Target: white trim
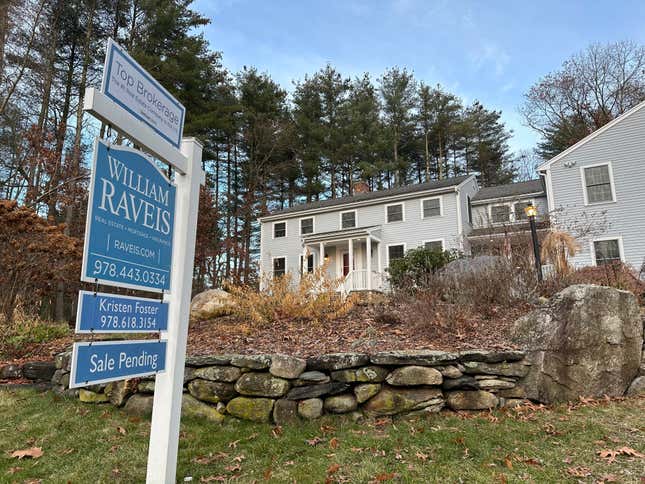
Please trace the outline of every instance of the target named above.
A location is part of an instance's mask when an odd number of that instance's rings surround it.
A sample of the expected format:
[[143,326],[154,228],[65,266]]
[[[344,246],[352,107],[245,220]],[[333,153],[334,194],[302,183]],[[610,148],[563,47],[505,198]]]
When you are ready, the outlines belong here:
[[553,187],[552,182],[552,174],[550,168],[544,171],[545,175],[546,194],[547,202],[547,207],[549,212],[553,212],[555,209],[555,203]]
[[[315,234],[315,216],[305,216],[307,217],[303,217],[299,218],[299,222],[298,223],[300,235],[310,235]],[[302,221],[307,219],[312,219],[312,232],[305,234],[302,233]]]
[[[406,218],[405,217],[405,203],[403,202],[396,202],[394,203],[385,204],[384,207],[384,215],[385,219],[384,223],[387,224],[398,223],[405,222]],[[396,205],[401,205],[402,220],[398,220],[390,222],[388,219],[388,207],[393,206],[398,206]]]
[[[300,265],[299,269],[301,274],[311,273],[315,272],[316,266],[316,259],[314,251],[307,251],[306,254],[301,253],[299,260]],[[308,267],[307,265],[309,257],[312,257],[312,271],[310,272],[308,271]]]
[[[617,200],[615,191],[615,187],[613,175],[613,168],[611,162],[602,162],[588,165],[580,166],[580,171],[584,203],[585,206],[592,206],[611,203],[615,203]],[[608,200],[597,202],[592,203],[588,201],[588,196],[586,183],[585,170],[589,168],[599,167],[600,166],[607,166],[608,168],[609,177],[612,200]]]
[[590,134],[575,144],[549,160],[541,165],[538,166],[537,170],[542,171],[547,169],[554,163],[587,143],[625,119],[641,110],[641,109],[645,107],[645,100],[629,110]]
[[431,239],[422,241],[422,243],[421,247],[424,248],[425,248],[426,243],[437,242],[441,242],[442,250],[443,251],[445,251],[445,239],[441,238],[437,239]]
[[[421,199],[420,202],[421,219],[429,219],[442,217],[444,216],[443,203],[443,198],[440,194],[439,196],[427,197]],[[434,216],[424,217],[424,201],[433,199],[439,199],[440,213],[438,216]],[[459,200],[459,192],[457,189],[457,200]]]
[[403,246],[403,252],[405,256],[405,254],[407,250],[407,243],[403,242],[401,243],[395,243],[387,244],[386,247],[386,267],[390,268],[389,267],[390,263],[390,259],[389,248],[392,246]]
[[493,203],[512,201],[528,197],[543,198],[547,198],[547,195],[545,191],[541,191],[539,192],[532,192],[506,196],[502,197],[496,197],[479,200],[472,200],[472,205],[475,206],[487,205]]
[[[356,228],[358,228],[358,210],[354,209],[350,210],[339,211],[339,230],[346,230]],[[352,227],[343,227],[342,222],[342,216],[344,213],[348,213],[352,211],[355,215],[354,220],[354,226]]]
[[[272,223],[272,239],[281,239],[286,238],[288,234],[288,230],[287,225],[288,227],[287,221],[276,221]],[[275,237],[275,224],[285,223],[285,235],[281,237]]]
[[286,275],[288,271],[288,267],[287,264],[288,260],[288,256],[286,255],[280,255],[282,256],[277,256],[271,257],[271,278],[272,280],[275,276],[275,268],[274,261],[277,259],[284,259],[285,261],[285,270],[284,274]]
[[609,241],[616,240],[618,241],[619,253],[621,262],[625,263],[624,250],[622,236],[618,235],[619,236],[610,236],[595,238],[590,241],[590,251],[593,265],[596,266],[598,265],[596,259],[595,246],[595,242]]

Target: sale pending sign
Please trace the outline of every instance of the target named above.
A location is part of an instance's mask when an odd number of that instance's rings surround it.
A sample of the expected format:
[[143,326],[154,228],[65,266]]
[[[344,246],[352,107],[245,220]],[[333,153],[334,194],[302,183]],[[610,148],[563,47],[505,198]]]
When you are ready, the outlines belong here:
[[175,185],[158,169],[153,160],[142,153],[129,147],[111,145],[98,138],[95,143],[94,162],[90,188],[82,273],[82,280],[126,288],[148,290],[170,290],[170,274],[176,191]]

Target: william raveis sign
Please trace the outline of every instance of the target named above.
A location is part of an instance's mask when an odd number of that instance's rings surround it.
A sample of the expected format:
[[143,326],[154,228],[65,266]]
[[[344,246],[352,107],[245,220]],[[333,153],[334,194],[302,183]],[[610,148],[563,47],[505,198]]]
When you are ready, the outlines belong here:
[[122,146],[113,146],[97,138],[95,143],[94,162],[90,188],[83,261],[82,280],[133,289],[154,290],[170,290],[170,273],[176,190],[175,185],[158,169],[153,160],[137,150]]

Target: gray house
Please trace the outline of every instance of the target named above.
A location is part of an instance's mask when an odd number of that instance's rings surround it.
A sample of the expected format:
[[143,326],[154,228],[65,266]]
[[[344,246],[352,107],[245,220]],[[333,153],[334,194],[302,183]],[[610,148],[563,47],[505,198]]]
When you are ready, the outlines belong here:
[[343,280],[342,290],[347,292],[357,290],[383,290],[388,282],[384,274],[391,260],[403,256],[408,249],[423,246],[446,250],[454,249],[463,250],[466,238],[472,227],[469,202],[478,190],[475,176],[470,175],[373,192],[366,191],[366,184],[358,185],[353,196],[301,204],[271,214],[261,218],[260,270],[263,275],[269,277],[288,273],[313,272],[316,266],[325,266],[329,277]]
[[641,268],[645,259],[645,213],[643,207],[645,196],[643,185],[645,178],[645,101],[638,105],[542,165],[538,168],[545,180],[549,211],[554,226],[576,235],[581,245],[581,251],[571,260],[575,266],[597,265],[620,260],[637,269]]

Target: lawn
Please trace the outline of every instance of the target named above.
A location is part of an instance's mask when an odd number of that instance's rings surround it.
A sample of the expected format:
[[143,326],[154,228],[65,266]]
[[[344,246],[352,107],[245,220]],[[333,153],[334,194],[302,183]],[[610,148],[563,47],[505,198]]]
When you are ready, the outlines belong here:
[[[179,454],[178,481],[209,482],[233,480],[248,482],[268,480],[275,482],[513,482],[525,481],[641,482],[645,473],[645,398],[619,401],[590,401],[582,404],[552,408],[524,407],[517,411],[457,415],[450,413],[405,419],[378,419],[356,423],[348,418],[327,418],[293,427],[284,428],[244,422],[229,422],[221,426],[196,420],[183,420]],[[3,390],[0,395],[0,482],[141,482],[145,477],[149,420],[130,416],[110,406],[87,405],[33,390]],[[35,447],[42,449],[42,457],[20,459],[11,456],[12,452]]]

